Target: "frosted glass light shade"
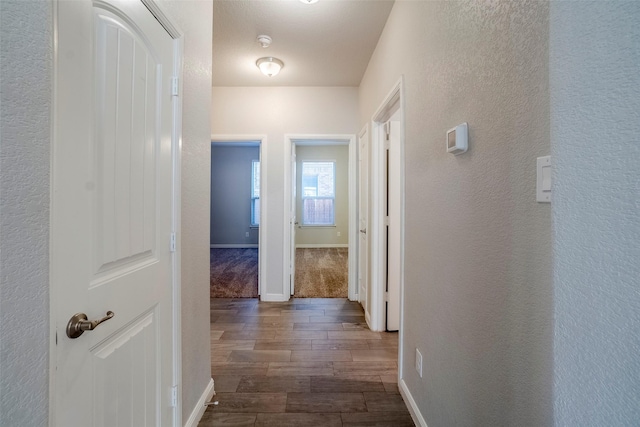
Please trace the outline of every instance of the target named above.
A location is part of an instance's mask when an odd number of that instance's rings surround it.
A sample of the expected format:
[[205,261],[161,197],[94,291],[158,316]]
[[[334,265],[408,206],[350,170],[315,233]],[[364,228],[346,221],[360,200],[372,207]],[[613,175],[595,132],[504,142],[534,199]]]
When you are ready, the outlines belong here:
[[264,57],[257,60],[256,64],[263,74],[270,77],[277,75],[281,69],[284,65],[282,61],[276,58],[270,57]]

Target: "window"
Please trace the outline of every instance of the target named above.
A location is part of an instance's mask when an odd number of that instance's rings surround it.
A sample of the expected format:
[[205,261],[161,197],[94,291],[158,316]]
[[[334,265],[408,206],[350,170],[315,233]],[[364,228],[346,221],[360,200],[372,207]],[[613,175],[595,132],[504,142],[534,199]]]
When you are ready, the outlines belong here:
[[302,174],[301,179],[302,193],[302,225],[335,225],[335,162],[331,161],[313,162],[302,162]]
[[253,160],[252,163],[251,190],[251,226],[259,226],[260,212],[260,160]]

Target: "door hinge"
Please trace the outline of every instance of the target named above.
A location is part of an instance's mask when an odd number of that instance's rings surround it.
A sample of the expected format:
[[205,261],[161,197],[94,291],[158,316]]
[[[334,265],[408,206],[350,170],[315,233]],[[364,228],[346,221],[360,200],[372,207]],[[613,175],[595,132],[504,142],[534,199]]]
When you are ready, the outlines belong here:
[[384,224],[385,226],[389,226],[390,224],[389,216],[385,216],[384,220]]
[[172,84],[171,95],[174,96],[178,96],[179,94],[179,78],[177,77],[172,77]]
[[176,250],[176,234],[177,233],[173,232],[170,237],[170,252],[175,252]]
[[170,401],[171,399],[170,406],[173,407],[177,407],[178,401],[178,388],[177,386],[173,386],[172,388],[171,386],[171,394]]
[[385,130],[386,141],[389,141],[390,139],[390,123],[391,122],[387,121],[384,126]]

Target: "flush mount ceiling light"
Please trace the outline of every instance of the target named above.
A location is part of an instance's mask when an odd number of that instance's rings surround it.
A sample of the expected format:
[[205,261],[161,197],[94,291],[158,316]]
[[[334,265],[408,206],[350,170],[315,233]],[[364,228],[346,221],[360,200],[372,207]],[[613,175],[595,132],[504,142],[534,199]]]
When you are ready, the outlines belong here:
[[308,4],[313,4],[318,2],[320,0],[299,0],[303,3]]
[[256,64],[263,74],[270,77],[277,75],[283,67],[284,63],[280,60],[276,58],[272,57],[264,57],[257,60]]

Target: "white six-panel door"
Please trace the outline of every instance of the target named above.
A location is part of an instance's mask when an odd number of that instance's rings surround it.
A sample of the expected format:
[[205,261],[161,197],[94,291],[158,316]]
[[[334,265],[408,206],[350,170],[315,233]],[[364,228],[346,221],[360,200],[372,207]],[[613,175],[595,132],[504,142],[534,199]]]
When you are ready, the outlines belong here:
[[[54,354],[52,405],[54,424],[58,426],[164,426],[173,424],[171,394],[173,385],[172,256],[170,245],[172,230],[172,134],[173,124],[171,87],[174,56],[174,41],[140,1],[89,1],[58,2],[58,36],[56,114],[56,135],[53,153],[52,198],[52,308],[57,342]],[[90,321],[101,318],[110,310],[115,316],[75,339],[67,337],[65,327],[74,313],[85,313]]]

